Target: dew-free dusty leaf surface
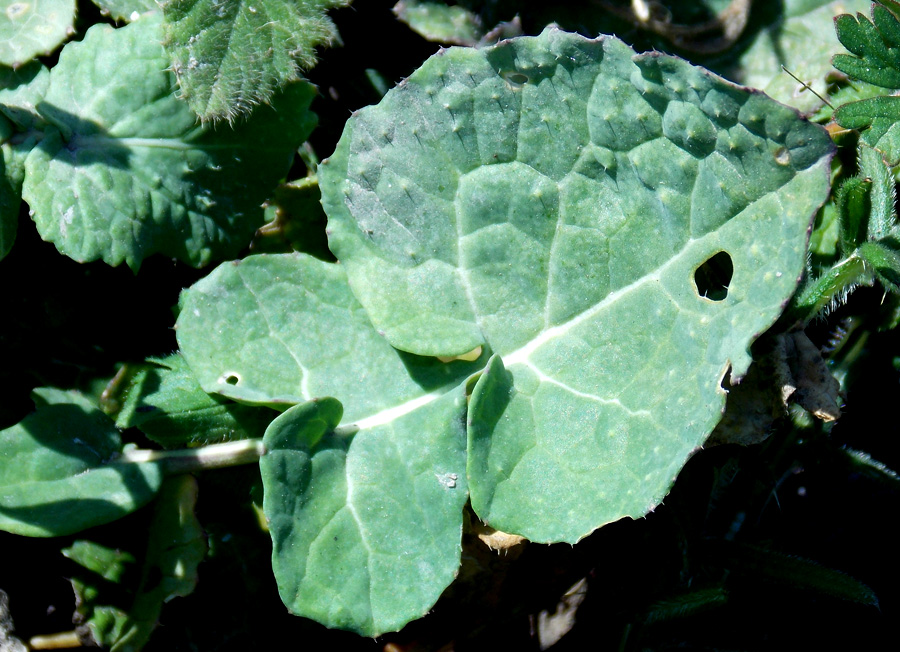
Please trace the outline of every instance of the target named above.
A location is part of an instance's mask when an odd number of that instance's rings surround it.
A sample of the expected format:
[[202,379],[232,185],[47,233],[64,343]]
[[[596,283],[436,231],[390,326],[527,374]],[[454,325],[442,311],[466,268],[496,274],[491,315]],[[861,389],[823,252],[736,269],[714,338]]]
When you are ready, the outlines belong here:
[[11,67],[16,67],[29,61],[37,56],[49,54],[68,37],[73,30],[73,24],[75,16],[75,0],[8,0],[0,5],[0,64]]
[[83,41],[66,46],[50,75],[49,87],[37,109],[51,125],[27,158],[23,197],[28,203],[42,238],[54,243],[63,253],[81,262],[102,259],[113,266],[124,262],[136,269],[147,255],[158,252],[197,266],[230,256],[246,245],[263,219],[262,202],[288,170],[296,150],[315,124],[315,117],[306,111],[315,91],[305,81],[290,86],[268,106],[259,108],[248,120],[235,127],[200,125],[188,106],[175,96],[175,83],[167,56],[161,45],[160,16],[151,14],[118,30],[102,24],[89,29]]
[[264,508],[273,542],[273,568],[282,600],[293,613],[315,619],[331,627],[348,629],[370,637],[397,629],[428,611],[456,574],[460,562],[463,507],[467,497],[465,475],[465,394],[461,385],[440,398],[401,417],[355,432],[336,429],[341,418],[341,403],[328,398],[295,406],[273,421],[263,438],[267,452],[259,461],[265,490]]
[[263,255],[222,264],[186,292],[175,331],[182,353],[205,391],[246,403],[288,406],[323,396],[334,396],[343,402],[347,424],[417,400],[425,400],[449,390],[480,369],[485,362],[446,362],[396,351],[375,329],[348,287],[343,267],[302,254]]
[[231,120],[249,113],[253,106],[269,101],[276,90],[299,78],[301,69],[314,65],[316,46],[330,43],[336,35],[334,25],[325,14],[326,10],[347,4],[347,0],[169,0],[164,3],[166,46],[183,97],[203,120]]
[[329,243],[375,327],[396,347],[422,355],[455,355],[483,344],[498,355],[475,389],[469,409],[469,481],[473,507],[491,526],[539,541],[575,541],[601,525],[628,515],[641,516],[661,501],[685,461],[719,420],[725,397],[719,382],[729,369],[739,378],[750,364],[748,344],[777,318],[803,270],[807,227],[829,191],[828,169],[833,147],[825,131],[763,95],[735,86],[679,59],[656,53],[637,55],[614,37],[590,40],[549,28],[540,37],[517,39],[479,50],[452,48],[433,57],[377,106],[361,110],[349,121],[334,156],[318,168],[330,232]]
[[19,423],[0,432],[0,529],[27,536],[60,536],[112,521],[142,506],[153,498],[162,480],[161,470],[156,463],[124,463],[115,461],[123,447],[117,428],[107,416],[81,399],[61,403],[65,393],[52,391],[36,401],[39,409]]

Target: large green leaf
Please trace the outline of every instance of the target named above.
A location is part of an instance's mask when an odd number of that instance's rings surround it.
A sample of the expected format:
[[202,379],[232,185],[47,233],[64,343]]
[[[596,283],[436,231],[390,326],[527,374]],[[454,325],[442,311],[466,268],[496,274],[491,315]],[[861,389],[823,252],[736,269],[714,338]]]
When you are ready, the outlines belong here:
[[183,97],[203,120],[232,120],[247,113],[257,104],[268,102],[277,89],[300,77],[300,67],[311,67],[315,60],[314,46],[330,43],[336,36],[334,25],[324,14],[328,9],[345,5],[348,0],[169,0],[162,4],[166,21],[166,47],[172,58],[172,69],[176,74]]
[[[185,293],[176,329],[182,352],[206,390],[247,402],[284,405],[301,402],[271,423],[263,441],[268,452],[260,461],[265,487],[265,509],[275,545],[273,562],[282,597],[291,610],[329,625],[372,635],[397,628],[428,610],[453,577],[459,563],[462,508],[467,496],[465,481],[465,380],[484,366],[486,359],[446,362],[396,351],[375,331],[347,285],[343,267],[300,254],[251,256],[243,261],[223,264]],[[340,396],[347,410],[333,399],[302,403],[326,395]],[[335,430],[342,416],[350,426]]]
[[479,362],[454,361],[449,363],[399,352],[375,331],[347,285],[344,268],[301,254],[253,255],[243,260],[223,264],[187,291],[176,326],[179,347],[204,390],[247,403],[288,406],[322,396],[336,396],[344,403],[346,421],[353,422],[392,409],[409,410],[418,402],[433,400],[483,367],[486,356]]
[[148,15],[120,30],[101,25],[90,28],[83,41],[66,46],[51,73],[49,88],[37,109],[51,125],[27,159],[23,193],[43,239],[54,242],[62,252],[80,261],[102,260],[137,268],[145,257],[157,251],[200,267],[216,258],[230,256],[246,245],[263,218],[262,202],[287,171],[296,149],[314,125],[314,117],[306,110],[315,91],[305,82],[290,86],[268,107],[260,107],[251,118],[234,129],[197,125],[195,115],[175,94],[175,82],[161,40],[160,17]]
[[338,429],[342,405],[330,398],[295,406],[273,421],[264,438],[267,453],[259,460],[265,489],[264,506],[273,542],[273,566],[281,597],[292,612],[319,620],[328,626],[348,629],[370,636],[397,629],[428,610],[455,576],[460,562],[463,507],[467,499],[465,476],[465,394],[463,386],[401,417],[360,429]]
[[[380,103],[351,117],[334,156],[318,168],[332,247],[374,325],[395,347],[423,355],[456,355],[483,344],[499,355],[472,395],[468,481],[475,510],[495,527],[541,541],[574,541],[603,524],[622,517],[643,515],[661,501],[687,457],[698,448],[720,417],[726,395],[719,383],[728,370],[738,379],[750,365],[749,343],[777,318],[803,270],[807,233],[813,214],[828,196],[831,143],[826,131],[759,93],[740,88],[674,57],[654,53],[637,55],[614,37],[591,40],[550,28],[537,38],[514,39],[483,50],[452,48],[434,56]],[[707,280],[719,267],[721,281]]]
[[0,432],[0,529],[27,536],[60,536],[114,520],[140,507],[153,498],[162,480],[161,467],[155,462],[136,463],[118,460],[123,445],[114,424],[98,409],[89,407],[82,398],[66,404],[59,393],[40,397],[38,410],[19,423]]
[[0,14],[0,64],[12,67],[16,67],[40,55],[49,54],[72,33],[75,14],[75,0],[8,0],[2,4],[3,10]]

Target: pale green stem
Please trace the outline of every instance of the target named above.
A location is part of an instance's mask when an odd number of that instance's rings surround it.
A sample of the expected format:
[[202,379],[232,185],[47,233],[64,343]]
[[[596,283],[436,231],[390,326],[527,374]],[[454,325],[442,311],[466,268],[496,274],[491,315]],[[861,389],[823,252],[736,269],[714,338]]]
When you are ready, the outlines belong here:
[[165,474],[174,474],[213,469],[252,463],[256,462],[266,451],[261,438],[243,440],[209,445],[193,449],[165,451],[138,449],[126,450],[116,461],[120,463],[162,463]]

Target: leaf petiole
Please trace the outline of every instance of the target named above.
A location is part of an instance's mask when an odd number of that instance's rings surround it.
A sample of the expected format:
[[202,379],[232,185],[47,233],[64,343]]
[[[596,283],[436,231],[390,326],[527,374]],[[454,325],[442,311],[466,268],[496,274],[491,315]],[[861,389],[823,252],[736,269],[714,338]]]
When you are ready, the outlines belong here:
[[213,444],[193,449],[164,451],[143,449],[125,449],[117,461],[121,463],[138,463],[155,462],[160,463],[165,474],[169,475],[234,466],[256,462],[266,451],[261,438]]

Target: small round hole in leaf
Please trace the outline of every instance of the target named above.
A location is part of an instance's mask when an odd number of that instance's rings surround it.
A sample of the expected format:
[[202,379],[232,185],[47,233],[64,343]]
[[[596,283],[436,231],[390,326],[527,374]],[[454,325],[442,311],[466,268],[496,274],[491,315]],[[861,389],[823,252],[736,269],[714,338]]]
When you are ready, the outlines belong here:
[[520,88],[530,81],[528,75],[517,71],[507,71],[500,74],[510,87],[515,88]]
[[219,382],[227,384],[232,386],[236,386],[240,381],[240,377],[237,373],[229,372],[222,375]]
[[712,301],[723,301],[727,296],[729,287],[734,271],[732,259],[727,252],[718,252],[698,267],[694,274],[694,283],[699,296]]

